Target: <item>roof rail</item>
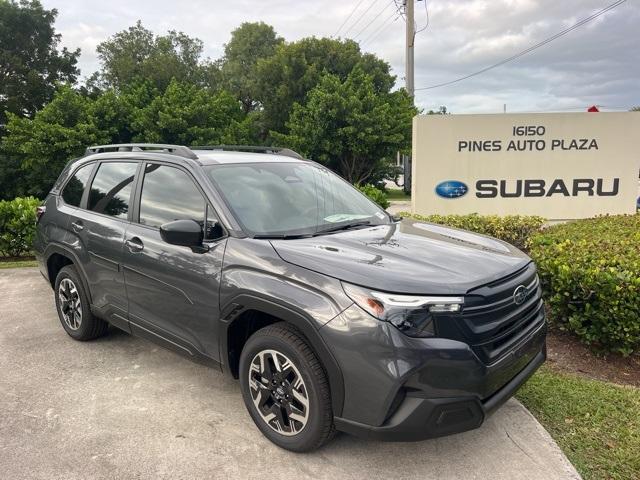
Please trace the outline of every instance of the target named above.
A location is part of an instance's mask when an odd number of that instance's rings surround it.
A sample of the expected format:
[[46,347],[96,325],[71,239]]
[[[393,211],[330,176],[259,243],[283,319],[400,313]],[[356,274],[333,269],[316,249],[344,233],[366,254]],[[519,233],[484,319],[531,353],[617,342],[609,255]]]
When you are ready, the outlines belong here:
[[126,152],[142,152],[146,150],[160,150],[160,153],[166,153],[192,159],[198,159],[197,155],[188,147],[184,146],[164,144],[138,143],[130,143],[128,144],[121,144],[101,145],[88,147],[85,152],[85,156],[88,155],[109,151]]
[[293,150],[288,148],[265,146],[237,145],[214,145],[212,146],[196,146],[190,147],[194,150],[210,150],[252,152],[273,154],[286,156],[302,160],[305,158]]

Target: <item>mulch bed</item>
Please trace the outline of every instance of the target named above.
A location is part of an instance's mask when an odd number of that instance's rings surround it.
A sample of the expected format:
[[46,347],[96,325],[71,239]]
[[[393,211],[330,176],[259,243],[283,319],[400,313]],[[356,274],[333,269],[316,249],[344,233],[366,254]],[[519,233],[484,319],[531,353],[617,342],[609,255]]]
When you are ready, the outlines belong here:
[[551,330],[548,335],[547,340],[548,356],[547,365],[554,369],[577,374],[598,380],[619,384],[640,387],[640,354],[636,353],[628,357],[614,354],[603,355],[596,353],[582,343],[572,335],[555,330]]

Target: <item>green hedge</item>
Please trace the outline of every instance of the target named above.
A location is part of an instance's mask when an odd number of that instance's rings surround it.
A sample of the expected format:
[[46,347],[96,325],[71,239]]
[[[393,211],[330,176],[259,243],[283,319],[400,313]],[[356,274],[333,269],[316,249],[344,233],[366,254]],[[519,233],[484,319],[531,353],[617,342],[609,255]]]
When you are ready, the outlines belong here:
[[407,212],[401,212],[401,216],[409,217],[428,222],[450,226],[491,236],[505,241],[521,249],[526,250],[528,241],[533,234],[541,231],[545,221],[542,217],[534,216],[522,216],[518,215],[510,216],[484,215],[473,214],[467,215],[431,215],[427,216],[417,215],[413,215]]
[[585,343],[593,345],[602,350],[617,352],[627,356],[640,347],[640,215],[605,216],[554,226],[533,237],[530,246],[530,254],[537,264],[547,303],[550,308],[552,322],[561,328],[576,333]]
[[19,198],[9,201],[0,201],[0,256],[11,257],[18,257],[26,255],[30,253],[32,249],[33,238],[35,233],[36,211],[36,207],[40,204],[39,200],[33,197]]
[[356,189],[357,188],[368,197],[384,209],[386,209],[389,207],[390,203],[387,198],[386,194],[383,190],[379,189],[373,185],[368,184],[366,185],[356,185]]

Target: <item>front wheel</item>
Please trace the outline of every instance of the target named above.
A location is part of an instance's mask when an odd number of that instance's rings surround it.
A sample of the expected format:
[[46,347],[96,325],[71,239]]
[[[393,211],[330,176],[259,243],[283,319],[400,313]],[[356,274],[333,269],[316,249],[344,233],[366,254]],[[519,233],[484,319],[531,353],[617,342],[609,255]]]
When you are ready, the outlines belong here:
[[325,373],[319,361],[302,336],[292,327],[284,323],[279,323],[263,328],[250,337],[243,349],[240,360],[240,377],[243,400],[253,420],[264,435],[277,445],[283,448],[298,452],[310,451],[320,447],[332,437],[335,433],[329,388]]

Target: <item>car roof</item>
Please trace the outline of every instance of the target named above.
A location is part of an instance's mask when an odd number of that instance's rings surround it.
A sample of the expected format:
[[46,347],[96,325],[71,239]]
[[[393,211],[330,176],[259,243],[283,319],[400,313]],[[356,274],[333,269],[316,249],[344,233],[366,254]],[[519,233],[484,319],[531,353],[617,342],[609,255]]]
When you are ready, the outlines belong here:
[[131,143],[129,144],[121,144],[99,145],[87,147],[85,154],[81,159],[112,159],[124,156],[128,158],[141,158],[169,159],[193,164],[202,165],[244,163],[261,163],[274,162],[283,163],[302,162],[306,161],[300,154],[288,148],[261,146],[235,145],[226,145],[190,147],[180,145],[141,143]]
[[298,163],[306,161],[280,154],[234,151],[212,150],[200,150],[194,149],[193,151],[198,158],[196,159],[203,165],[226,164],[253,163]]

